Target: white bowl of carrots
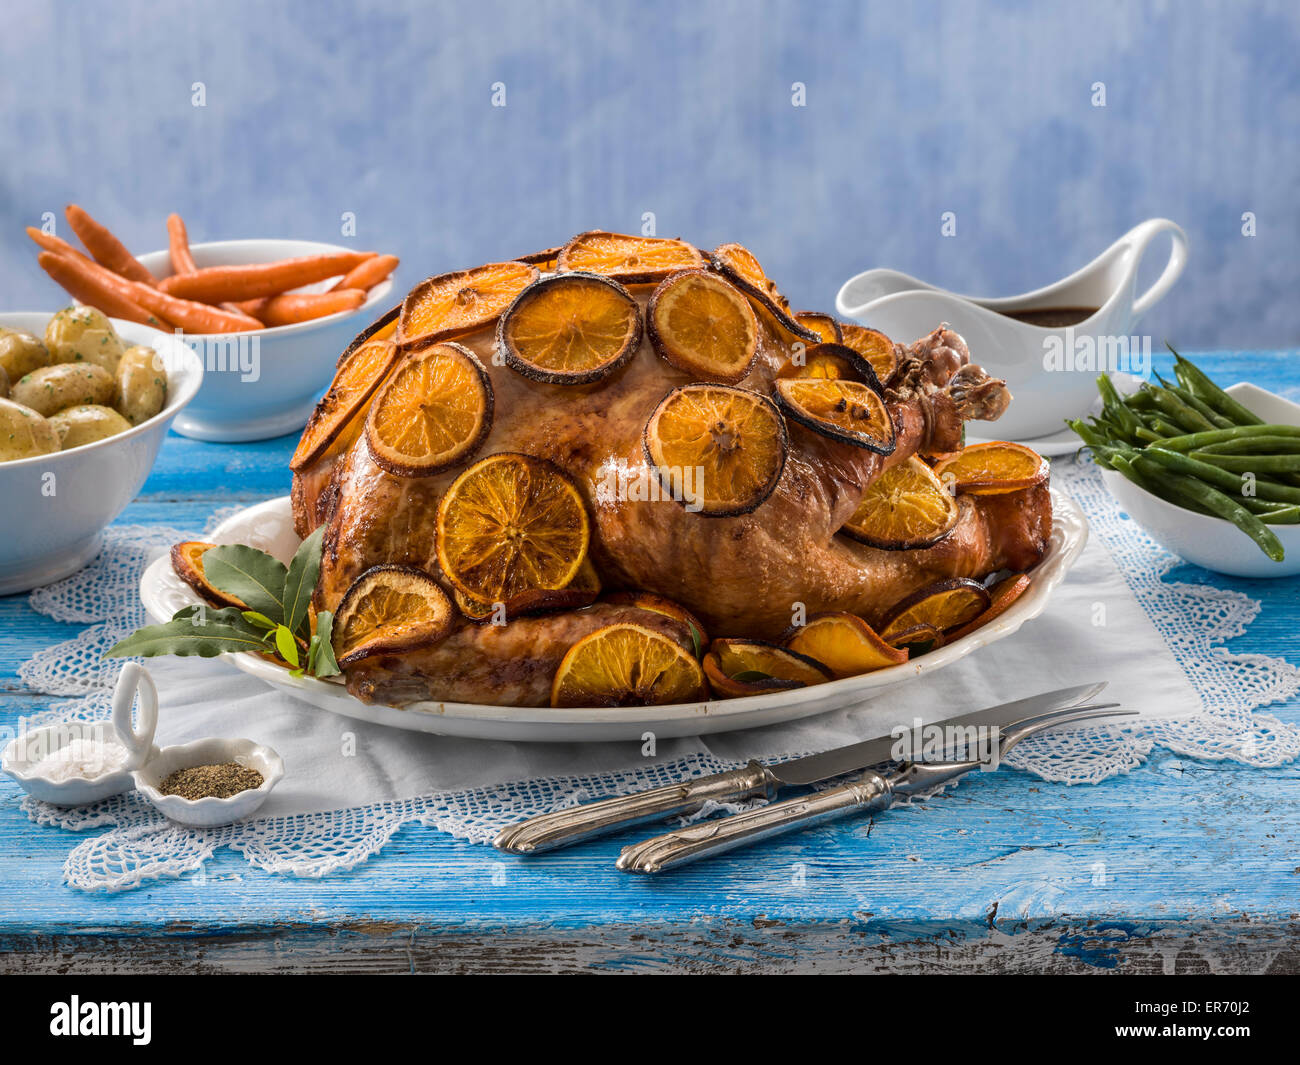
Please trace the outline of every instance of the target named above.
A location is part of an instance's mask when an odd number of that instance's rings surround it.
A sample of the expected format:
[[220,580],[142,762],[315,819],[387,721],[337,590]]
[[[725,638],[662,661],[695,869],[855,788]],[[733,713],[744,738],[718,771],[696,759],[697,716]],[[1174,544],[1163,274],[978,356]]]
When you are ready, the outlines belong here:
[[190,245],[183,221],[174,213],[167,220],[169,248],[136,257],[107,229],[74,204],[67,209],[67,220],[86,253],[55,236],[27,231],[40,248],[39,264],[78,301],[98,307],[110,316],[140,322],[176,335],[201,358],[205,370],[201,391],[173,424],[177,432],[200,440],[240,443],[293,433],[305,425],[319,395],[332,378],[339,355],[358,331],[384,311],[397,258],[320,242],[273,239],[233,240]]

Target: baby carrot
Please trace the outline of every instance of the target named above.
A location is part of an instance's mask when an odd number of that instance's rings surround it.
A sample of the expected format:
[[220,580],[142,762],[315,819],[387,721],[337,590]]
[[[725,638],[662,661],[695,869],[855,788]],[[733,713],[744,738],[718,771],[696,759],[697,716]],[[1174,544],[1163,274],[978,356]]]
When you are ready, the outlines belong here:
[[256,331],[262,328],[262,323],[256,319],[241,313],[234,313],[189,300],[177,297],[138,282],[129,282],[132,286],[138,302],[151,311],[166,318],[189,332],[206,334]]
[[244,302],[238,305],[240,310],[251,315],[267,327],[286,325],[310,320],[333,314],[356,309],[365,301],[366,295],[363,290],[350,288],[319,293],[288,293]]
[[43,250],[38,256],[38,262],[48,275],[80,303],[95,307],[109,316],[169,330],[169,325],[120,292],[88,268],[89,260]]
[[166,224],[169,236],[169,250],[173,274],[192,274],[198,269],[190,251],[187,232],[184,222],[178,214],[173,213],[168,216]]
[[364,253],[345,252],[302,257],[269,263],[202,268],[191,274],[175,275],[159,283],[159,288],[170,295],[208,303],[245,300],[276,295],[338,275],[346,274],[368,258]]
[[393,255],[376,255],[363,262],[332,286],[330,291],[349,289],[359,289],[365,291],[385,280],[399,264],[399,258]]
[[156,279],[108,229],[96,221],[78,205],[72,204],[65,209],[65,214],[72,228],[95,260],[102,265],[128,279],[151,285],[156,284]]

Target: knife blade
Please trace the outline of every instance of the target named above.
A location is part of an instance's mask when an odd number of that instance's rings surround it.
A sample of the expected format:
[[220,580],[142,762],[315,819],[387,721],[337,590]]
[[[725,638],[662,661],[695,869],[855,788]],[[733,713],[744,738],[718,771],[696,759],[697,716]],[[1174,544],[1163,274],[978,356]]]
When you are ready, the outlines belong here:
[[[732,802],[761,797],[773,799],[781,787],[811,784],[889,761],[898,738],[892,733],[829,751],[772,765],[752,761],[740,769],[687,780],[644,791],[541,814],[502,829],[493,841],[496,848],[512,854],[527,855],[552,850],[633,826],[699,810],[707,802]],[[1051,691],[937,722],[945,727],[1001,727],[1035,714],[1082,705],[1106,687],[1105,681]]]
[[[768,771],[782,786],[806,786],[892,760],[890,755],[899,739],[892,731],[887,735],[785,762],[766,765]],[[944,728],[971,728],[1004,726],[1028,716],[1084,704],[1101,692],[1108,683],[1103,681],[1049,692],[929,723]]]

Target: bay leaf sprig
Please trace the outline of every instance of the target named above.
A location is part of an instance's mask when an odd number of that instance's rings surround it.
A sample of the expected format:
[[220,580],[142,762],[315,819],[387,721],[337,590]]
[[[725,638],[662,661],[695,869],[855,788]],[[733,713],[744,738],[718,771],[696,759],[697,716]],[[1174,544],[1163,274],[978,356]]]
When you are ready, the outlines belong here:
[[110,648],[105,657],[151,657],[165,655],[211,657],[230,652],[252,651],[273,656],[290,667],[292,676],[328,677],[341,673],[332,649],[332,613],[323,610],[316,615],[316,632],[311,632],[310,603],[320,574],[323,531],[320,527],[301,543],[288,567],[267,553],[245,545],[223,545],[209,549],[202,556],[204,578],[219,590],[241,601],[247,609],[196,604],[182,608],[166,623],[143,627]]

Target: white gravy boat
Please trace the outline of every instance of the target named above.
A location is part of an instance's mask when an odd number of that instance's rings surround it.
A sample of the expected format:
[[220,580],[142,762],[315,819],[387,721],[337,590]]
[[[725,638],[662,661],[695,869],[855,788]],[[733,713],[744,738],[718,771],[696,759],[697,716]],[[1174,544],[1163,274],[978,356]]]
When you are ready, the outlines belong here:
[[[1084,414],[1096,398],[1095,378],[1102,369],[1149,376],[1152,338],[1131,335],[1132,326],[1171,289],[1186,264],[1188,244],[1184,231],[1170,220],[1153,218],[1134,227],[1085,267],[1052,285],[1021,295],[996,299],[969,297],[944,291],[897,271],[874,268],[844,283],[836,298],[837,314],[879,330],[897,341],[909,344],[945,321],[966,339],[974,362],[1007,381],[1014,400],[996,425],[1000,438],[1028,440],[1061,432],[1064,420]],[[1159,278],[1139,297],[1136,293],[1138,267],[1151,242],[1166,232],[1172,237],[1170,256]],[[1075,325],[1057,327],[1035,325],[1006,316],[1013,312],[1087,307],[1093,312]]]

